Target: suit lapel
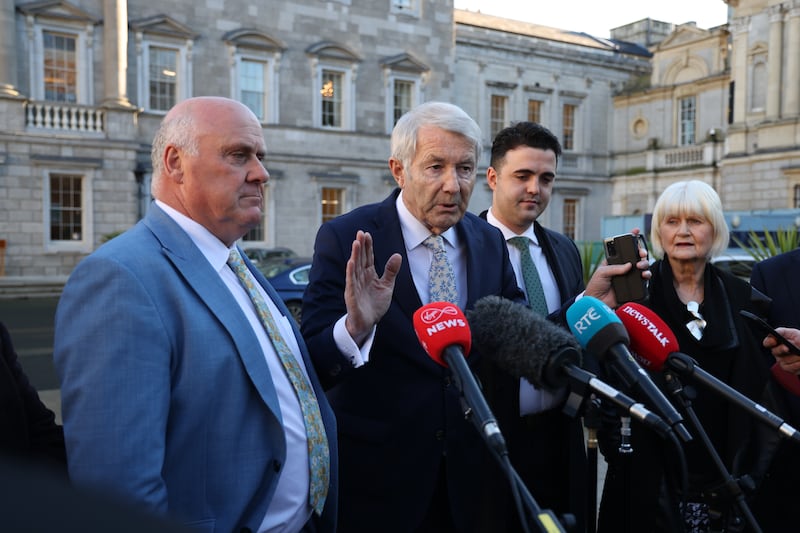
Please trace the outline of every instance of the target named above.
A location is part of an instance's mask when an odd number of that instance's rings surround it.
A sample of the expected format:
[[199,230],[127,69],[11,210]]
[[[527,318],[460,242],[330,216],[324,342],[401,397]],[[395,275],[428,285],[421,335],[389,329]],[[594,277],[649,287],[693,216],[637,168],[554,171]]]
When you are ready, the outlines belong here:
[[458,234],[459,242],[463,244],[466,252],[467,282],[467,295],[465,308],[473,308],[476,300],[476,296],[482,294],[481,287],[481,273],[485,267],[485,257],[482,251],[486,249],[483,232],[475,230],[473,226],[474,222],[465,215],[456,225],[456,230]]
[[144,222],[160,241],[165,255],[174,266],[179,275],[186,283],[203,301],[211,313],[215,315],[229,334],[235,345],[249,377],[264,402],[279,420],[281,420],[279,404],[269,369],[256,336],[230,292],[206,259],[184,231],[156,205],[152,205]]
[[390,197],[383,201],[373,222],[376,232],[373,237],[375,262],[378,267],[383,268],[390,256],[394,253],[400,253],[402,257],[402,264],[396,279],[393,299],[406,315],[410,316],[422,306],[417,288],[414,283],[409,266],[409,262],[395,203],[399,192],[399,188]]
[[555,279],[559,291],[560,299],[562,304],[573,296],[568,291],[559,259],[559,254],[557,248],[560,244],[551,240],[542,226],[538,222],[534,222],[534,231]]

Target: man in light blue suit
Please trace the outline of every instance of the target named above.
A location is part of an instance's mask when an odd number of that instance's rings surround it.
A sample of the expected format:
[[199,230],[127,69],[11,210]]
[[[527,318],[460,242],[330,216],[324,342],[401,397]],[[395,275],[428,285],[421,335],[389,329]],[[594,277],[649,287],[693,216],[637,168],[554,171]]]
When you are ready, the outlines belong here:
[[[335,419],[309,359],[304,341],[285,306],[264,277],[245,259],[246,266],[301,374],[313,390],[328,444],[322,500],[313,496],[314,475],[309,467],[310,450],[301,402],[268,333],[247,293],[227,261],[238,240],[263,218],[263,189],[269,175],[263,164],[266,149],[260,122],[246,106],[226,98],[204,97],[182,101],[167,114],[153,142],[153,203],[143,221],[103,246],[76,267],[65,288],[56,313],[55,362],[61,380],[62,404],[70,477],[76,484],[105,489],[158,514],[167,514],[196,529],[210,532],[335,531],[336,524],[338,464]],[[321,502],[314,511],[311,500]]]

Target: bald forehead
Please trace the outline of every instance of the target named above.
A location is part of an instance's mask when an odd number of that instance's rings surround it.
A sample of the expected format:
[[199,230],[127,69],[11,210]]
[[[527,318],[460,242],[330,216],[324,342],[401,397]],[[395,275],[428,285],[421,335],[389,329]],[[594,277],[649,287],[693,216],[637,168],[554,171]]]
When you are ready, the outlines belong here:
[[201,120],[214,119],[220,115],[232,113],[239,113],[250,118],[254,121],[258,122],[257,118],[248,107],[237,101],[221,97],[194,97],[178,103],[167,113],[165,120],[170,120],[184,116],[190,116],[197,120]]

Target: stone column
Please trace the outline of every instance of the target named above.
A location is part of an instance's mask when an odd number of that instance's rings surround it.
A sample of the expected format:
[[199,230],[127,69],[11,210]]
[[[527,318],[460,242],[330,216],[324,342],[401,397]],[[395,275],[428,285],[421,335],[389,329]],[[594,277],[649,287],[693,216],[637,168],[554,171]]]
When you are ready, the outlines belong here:
[[730,25],[733,36],[733,54],[731,68],[731,79],[735,82],[734,97],[734,112],[733,123],[744,123],[746,118],[747,106],[747,85],[748,77],[747,60],[749,29],[750,20],[749,17],[739,17],[732,20]]
[[104,52],[104,94],[103,105],[114,107],[132,107],[127,96],[127,57],[128,35],[127,0],[103,0],[104,26],[103,42]]
[[15,19],[15,4],[14,0],[0,0],[0,97],[19,97],[20,95],[17,89],[17,53]]
[[800,80],[800,0],[793,0],[788,15],[787,34],[787,44],[786,71],[784,79],[788,82],[784,92],[783,109],[783,116],[788,117],[796,117],[800,112],[800,86],[797,81]]
[[766,119],[773,120],[779,118],[781,111],[781,87],[783,36],[783,14],[782,5],[779,4],[768,7],[770,26],[769,26],[768,71],[766,109]]

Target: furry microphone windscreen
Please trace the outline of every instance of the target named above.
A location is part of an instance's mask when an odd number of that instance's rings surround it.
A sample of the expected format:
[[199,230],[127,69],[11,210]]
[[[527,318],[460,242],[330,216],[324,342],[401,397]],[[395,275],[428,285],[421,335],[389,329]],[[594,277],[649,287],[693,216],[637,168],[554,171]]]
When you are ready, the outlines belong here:
[[[567,331],[550,322],[544,317],[524,306],[507,299],[496,296],[486,296],[477,301],[473,309],[466,313],[473,337],[473,344],[482,354],[514,377],[524,377],[537,387],[548,388],[547,370],[551,362],[551,355],[570,347],[569,353],[580,354],[580,348],[576,339]],[[580,360],[571,362],[580,365]]]

